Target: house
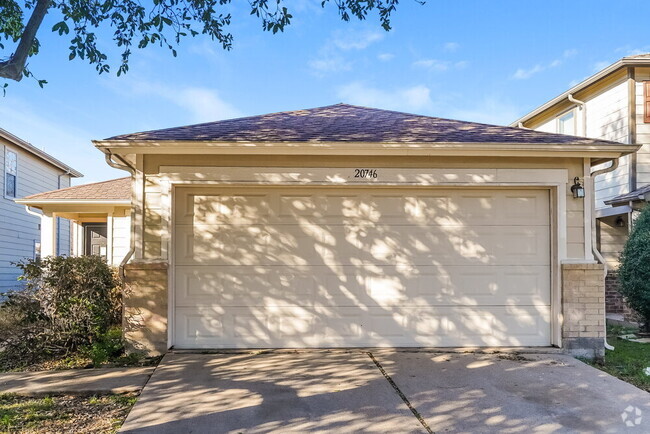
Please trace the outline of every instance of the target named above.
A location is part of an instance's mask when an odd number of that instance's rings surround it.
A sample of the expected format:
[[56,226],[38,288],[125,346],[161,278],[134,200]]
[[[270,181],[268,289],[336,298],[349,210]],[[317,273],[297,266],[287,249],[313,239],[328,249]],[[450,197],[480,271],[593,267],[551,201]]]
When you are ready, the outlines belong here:
[[[574,354],[596,357],[604,352],[603,266],[594,260],[592,229],[592,172],[638,150],[638,145],[422,116],[342,104],[325,107],[264,115],[117,136],[95,142],[110,165],[131,172],[131,249],[124,255],[126,336],[133,348],[153,355],[169,349],[299,347],[559,346]],[[61,203],[78,187],[53,193],[48,209],[42,194],[19,202],[42,209],[46,215],[64,215],[73,219],[102,210],[99,220],[114,212],[126,218],[126,202],[108,205],[96,200],[97,184],[88,200]]]
[[[2,191],[2,199],[0,199],[0,292],[4,292],[18,287],[17,279],[21,274],[19,269],[13,264],[25,258],[32,259],[40,255],[41,242],[40,225],[41,219],[27,211],[24,206],[14,203],[14,199],[36,193],[69,186],[72,178],[84,176],[82,174],[48,154],[5,130],[0,128],[0,144],[2,148],[0,155],[2,161],[3,175],[0,184]],[[57,227],[56,254],[69,255],[70,243],[69,223],[63,219],[57,219],[54,223]]]
[[[619,264],[618,260],[630,230],[630,223],[636,214],[650,199],[650,53],[623,58],[574,86],[570,89],[515,121],[510,125],[546,132],[567,134],[641,145],[640,151],[621,158],[617,170],[596,177],[595,203],[596,233],[597,247],[610,269],[615,271]],[[623,303],[616,289],[616,279],[614,274],[608,281],[608,311],[615,313],[624,313]]]

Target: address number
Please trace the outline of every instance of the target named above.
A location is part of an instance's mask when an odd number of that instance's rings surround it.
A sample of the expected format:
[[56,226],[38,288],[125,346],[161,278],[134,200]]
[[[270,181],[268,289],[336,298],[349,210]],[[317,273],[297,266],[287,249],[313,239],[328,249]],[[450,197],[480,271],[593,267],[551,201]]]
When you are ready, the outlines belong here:
[[375,179],[378,178],[378,174],[376,169],[354,169],[354,178],[371,178]]

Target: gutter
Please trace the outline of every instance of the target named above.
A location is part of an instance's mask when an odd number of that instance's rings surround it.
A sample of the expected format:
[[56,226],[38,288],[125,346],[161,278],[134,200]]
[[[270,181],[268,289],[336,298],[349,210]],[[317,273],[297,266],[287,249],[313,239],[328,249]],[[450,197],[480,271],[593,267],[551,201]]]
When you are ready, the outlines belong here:
[[[125,274],[125,266],[134,254],[135,250],[135,227],[134,223],[135,215],[135,207],[132,202],[130,210],[130,223],[131,229],[130,244],[130,248],[129,250],[119,265],[119,275],[123,282],[125,282],[126,275]],[[105,160],[108,165],[119,170],[124,170],[130,173],[132,177],[135,175],[136,169],[125,161],[120,156],[116,156],[122,163],[117,163],[112,160],[113,154],[107,149],[105,155]]]
[[650,58],[638,59],[630,58],[632,59],[623,58],[614,63],[581,82],[576,85],[567,91],[538,107],[532,111],[511,123],[510,126],[516,126],[520,123],[524,123],[526,122],[567,98],[568,95],[578,92],[588,87],[596,82],[613,73],[625,66],[647,66],[650,62]]
[[579,106],[581,111],[582,111],[582,135],[583,137],[587,137],[587,127],[586,123],[587,119],[586,112],[586,103],[573,97],[573,94],[569,93],[567,97],[569,101]]
[[[590,173],[590,188],[595,193],[595,181],[596,176],[612,172],[618,168],[619,164],[619,159],[612,159],[611,162],[612,162],[611,166],[598,170],[594,171]],[[608,267],[604,258],[597,248],[596,244],[592,242],[592,252],[597,259],[604,267],[604,278],[606,279],[608,272]],[[595,206],[595,199],[591,201],[592,213],[591,225],[592,235],[592,240],[596,240],[596,229]],[[614,347],[608,344],[606,335],[605,333],[604,341],[604,345],[607,350],[614,350]],[[605,326],[606,328],[606,311],[603,315]]]

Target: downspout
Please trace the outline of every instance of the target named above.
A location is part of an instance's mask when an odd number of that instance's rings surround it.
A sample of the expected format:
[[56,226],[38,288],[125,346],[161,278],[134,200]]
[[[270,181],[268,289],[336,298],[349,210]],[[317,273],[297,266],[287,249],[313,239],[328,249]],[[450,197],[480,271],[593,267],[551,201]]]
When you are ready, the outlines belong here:
[[[608,266],[602,254],[598,251],[596,243],[593,242],[596,238],[596,229],[595,206],[595,200],[594,200],[591,201],[592,213],[591,226],[592,232],[592,251],[598,262],[604,266],[604,278],[606,279],[608,271]],[[590,173],[590,186],[591,190],[594,194],[594,199],[595,199],[595,181],[596,176],[607,173],[609,173],[617,169],[619,165],[619,161],[618,158],[611,160],[612,165],[603,169],[597,170]],[[614,347],[608,344],[606,334],[605,332],[604,345],[607,350],[614,350]],[[605,323],[606,325],[606,312],[603,313]]]
[[42,216],[43,215],[37,212],[33,211],[29,205],[25,205],[25,209],[28,214],[38,217],[40,219]]
[[577,99],[574,98],[572,94],[568,94],[568,100],[573,103],[579,105],[582,112],[582,136],[585,137],[587,136],[586,113],[586,103]]
[[[135,215],[135,209],[134,204],[131,204],[130,211],[130,224],[131,228],[130,243],[130,248],[129,250],[119,265],[119,275],[123,282],[125,280],[125,273],[124,268],[135,252],[135,227],[134,223]],[[107,150],[105,156],[105,160],[108,165],[119,170],[124,170],[130,173],[133,178],[136,172],[135,168],[118,156],[116,156],[122,163],[117,163],[112,160],[113,154]]]

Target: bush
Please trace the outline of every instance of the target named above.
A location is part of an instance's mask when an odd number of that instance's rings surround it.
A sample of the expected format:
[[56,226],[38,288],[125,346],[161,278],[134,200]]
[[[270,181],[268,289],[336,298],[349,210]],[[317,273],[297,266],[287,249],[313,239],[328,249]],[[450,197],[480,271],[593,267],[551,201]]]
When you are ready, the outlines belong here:
[[91,347],[96,343],[107,338],[110,329],[121,323],[121,288],[114,272],[101,257],[93,256],[76,257],[49,257],[39,261],[26,260],[16,264],[22,271],[21,279],[25,282],[24,288],[4,294],[6,299],[0,305],[0,317],[6,318],[0,324],[0,364],[7,368],[21,367],[57,356],[66,356],[83,348]]
[[650,206],[646,206],[635,222],[621,256],[621,264],[619,270],[619,277],[621,286],[620,291],[628,305],[640,315],[643,321],[642,331],[650,332]]

